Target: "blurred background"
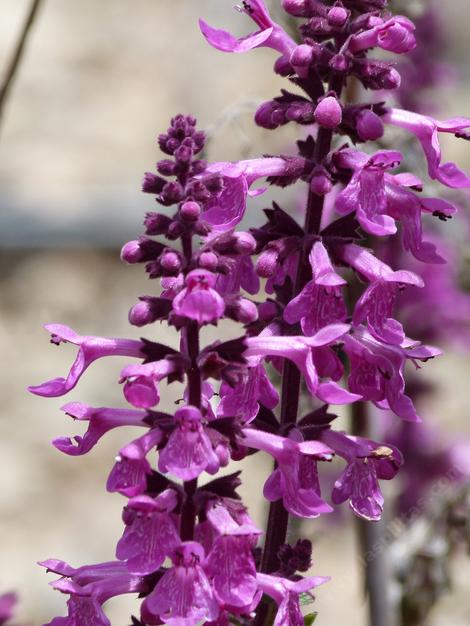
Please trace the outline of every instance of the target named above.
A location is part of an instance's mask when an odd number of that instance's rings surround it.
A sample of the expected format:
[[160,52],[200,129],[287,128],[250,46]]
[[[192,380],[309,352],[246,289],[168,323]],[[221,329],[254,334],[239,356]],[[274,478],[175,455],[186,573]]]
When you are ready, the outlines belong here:
[[[50,347],[42,323],[63,322],[83,334],[139,337],[141,332],[127,325],[127,311],[140,294],[155,292],[157,285],[149,284],[140,268],[123,266],[118,259],[121,244],[140,233],[143,213],[154,208],[153,199],[139,192],[143,171],[152,170],[159,155],[155,139],[175,113],[192,113],[212,136],[208,156],[214,160],[230,160],[283,151],[292,142],[294,127],[271,132],[255,128],[251,117],[258,103],[275,95],[284,82],[272,73],[273,51],[261,49],[246,55],[223,55],[206,45],[197,28],[198,17],[241,34],[253,28],[247,19],[232,10],[233,0],[44,0],[28,40],[26,52],[0,123],[0,341],[1,348],[0,407],[0,591],[17,590],[21,599],[16,623],[39,624],[64,613],[65,597],[47,588],[48,577],[34,562],[49,557],[61,558],[74,565],[111,560],[123,527],[119,517],[124,499],[104,492],[105,480],[119,447],[129,438],[127,433],[111,433],[87,457],[65,457],[49,445],[52,438],[82,431],[58,410],[65,400],[47,400],[28,395],[25,387],[65,373],[74,357],[74,347]],[[343,520],[323,525],[317,521],[303,527],[302,533],[314,538],[315,573],[334,577],[327,590],[319,590],[316,605],[321,626],[343,623],[363,624],[365,614],[351,516],[345,507]],[[427,411],[428,419],[436,421],[446,441],[470,439],[468,412],[469,354],[454,345],[439,359],[427,366],[421,376],[438,383],[442,393],[434,395]],[[457,65],[458,77],[454,84],[434,94],[446,116],[470,114],[470,40],[468,36],[467,0],[454,0],[443,7],[442,16],[450,36],[446,59]],[[429,624],[467,625],[470,621],[469,560],[460,555],[452,562],[455,573],[453,587],[431,614]],[[97,406],[123,406],[116,379],[123,361],[116,359],[111,363],[97,363],[69,398]],[[24,0],[0,0],[0,71],[5,68],[30,2]],[[260,524],[264,513],[259,496],[267,471],[257,461],[249,467],[250,485],[243,490]],[[127,626],[133,600],[110,601],[108,613],[113,626]],[[470,149],[466,141],[445,142],[446,155],[470,170]],[[174,338],[157,329],[159,341],[174,342]],[[268,202],[265,196],[252,205],[254,212]]]

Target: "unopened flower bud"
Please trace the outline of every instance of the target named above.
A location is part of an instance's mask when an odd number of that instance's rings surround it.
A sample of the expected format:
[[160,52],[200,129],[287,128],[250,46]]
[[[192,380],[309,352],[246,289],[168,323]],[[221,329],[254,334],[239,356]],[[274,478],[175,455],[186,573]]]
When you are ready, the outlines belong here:
[[344,7],[340,6],[334,6],[329,10],[327,18],[328,22],[331,26],[340,28],[345,24],[349,17],[349,13]]
[[158,194],[161,193],[167,181],[162,178],[161,177],[149,172],[145,172],[142,184],[142,191],[146,193]]
[[192,147],[190,147],[186,145],[181,145],[175,152],[175,159],[180,163],[186,164],[190,162],[193,154]]
[[198,263],[201,268],[211,271],[216,271],[219,261],[218,256],[214,252],[210,251],[205,251],[200,254],[198,259]]
[[279,314],[278,308],[273,301],[267,301],[262,303],[258,307],[258,314],[260,319],[264,321],[271,321]]
[[326,128],[332,129],[342,122],[342,109],[336,97],[332,96],[328,96],[320,101],[315,110],[314,115],[316,122],[320,125]]
[[291,55],[290,59],[290,63],[300,77],[305,77],[308,73],[308,69],[312,61],[313,55],[313,51],[312,47],[306,44],[301,44],[294,49]]
[[197,202],[191,201],[187,201],[182,204],[180,210],[180,214],[183,219],[189,222],[195,221],[199,218],[201,211],[201,207]]
[[144,296],[139,298],[140,301],[137,303],[130,309],[128,318],[130,323],[135,326],[141,327],[154,322],[165,317],[170,312],[172,307],[170,299],[148,296]]
[[273,113],[276,107],[276,103],[272,101],[268,101],[260,105],[256,111],[254,118],[257,125],[263,128],[272,130],[276,128],[277,124],[272,121]]
[[175,221],[170,224],[170,225],[167,232],[167,238],[171,240],[175,240],[180,237],[183,232],[183,227],[179,222]]
[[161,235],[166,233],[169,227],[173,220],[167,216],[160,213],[154,212],[147,212],[144,221],[144,225],[146,229],[146,234],[154,236]]
[[342,73],[347,71],[349,67],[349,62],[346,56],[341,53],[336,54],[330,59],[329,64],[330,68],[337,72]]
[[163,159],[159,161],[158,161],[156,165],[157,170],[161,175],[166,176],[170,176],[174,174],[175,172],[175,162],[169,159]]
[[332,183],[326,171],[322,168],[317,168],[313,173],[310,183],[310,187],[311,191],[317,195],[322,196],[326,195],[330,192],[332,187]]
[[172,275],[178,274],[181,268],[181,260],[178,254],[174,251],[170,250],[166,250],[160,257],[159,261],[161,266],[164,270]]
[[272,248],[268,248],[262,252],[258,259],[256,263],[256,272],[260,277],[265,278],[270,278],[274,276],[278,268],[278,252]]
[[257,321],[258,317],[258,310],[256,305],[252,301],[245,298],[237,298],[234,302],[226,304],[226,315],[232,319],[243,324],[248,324]]
[[133,240],[126,243],[123,247],[121,251],[120,256],[121,260],[129,264],[140,263],[143,259],[143,254],[140,248],[139,241]]
[[376,140],[383,136],[384,130],[384,126],[382,120],[377,114],[370,110],[366,109],[361,111],[357,117],[356,128],[359,138],[364,141]]
[[276,61],[273,68],[275,73],[281,76],[286,77],[293,74],[294,71],[286,56],[280,56]]
[[307,4],[307,0],[282,0],[282,6],[285,11],[290,14],[297,17],[308,17]]

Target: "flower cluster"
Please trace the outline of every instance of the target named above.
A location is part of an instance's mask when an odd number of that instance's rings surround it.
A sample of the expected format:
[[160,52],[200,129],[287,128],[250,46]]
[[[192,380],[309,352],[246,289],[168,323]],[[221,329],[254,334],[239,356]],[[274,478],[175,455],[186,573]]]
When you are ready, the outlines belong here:
[[[328,579],[302,576],[310,567],[310,542],[286,545],[287,517],[315,518],[347,500],[354,514],[368,520],[380,520],[384,504],[379,481],[393,479],[403,461],[396,446],[335,430],[329,406],[368,401],[412,423],[420,420],[405,387],[404,366],[437,357],[439,350],[408,338],[401,323],[394,316],[395,302],[405,290],[423,289],[422,273],[392,267],[371,251],[372,239],[391,240],[422,264],[439,264],[444,261],[432,242],[423,240],[422,213],[445,219],[455,214],[454,206],[439,198],[420,197],[425,183],[412,173],[400,171],[401,153],[383,149],[370,154],[354,146],[381,138],[386,124],[401,127],[416,136],[423,147],[430,177],[452,187],[470,186],[470,179],[452,163],[442,163],[437,133],[450,132],[464,137],[470,121],[461,117],[443,122],[376,103],[342,103],[341,94],[350,79],[370,90],[396,89],[401,81],[393,62],[371,58],[368,51],[377,48],[401,55],[415,48],[414,25],[409,19],[386,12],[386,0],[282,0],[286,13],[303,19],[297,42],[272,20],[262,0],[245,0],[240,8],[257,24],[257,31],[241,39],[201,22],[201,31],[211,45],[225,52],[244,52],[260,46],[272,48],[278,56],[273,69],[300,88],[302,95],[288,91],[259,107],[254,120],[269,130],[291,122],[312,127],[294,156],[265,157],[237,162],[207,163],[199,158],[205,139],[192,117],[177,115],[157,141],[166,158],[144,177],[143,190],[174,211],[146,213],[142,237],[123,246],[122,259],[131,264],[143,263],[150,279],[160,279],[161,294],[142,296],[129,312],[130,324],[140,327],[164,321],[180,335],[179,350],[150,339],[132,340],[79,335],[64,325],[47,325],[53,343],[73,343],[79,352],[69,374],[29,389],[45,397],[64,395],[74,389],[85,369],[96,359],[116,355],[136,359],[119,373],[127,408],[93,407],[74,401],[62,407],[69,416],[88,423],[85,435],[53,441],[64,454],[85,455],[109,429],[129,425],[141,427],[143,434],[120,449],[106,488],[127,498],[123,513],[124,532],[116,547],[116,561],[76,568],[52,558],[42,564],[61,577],[51,585],[68,596],[68,616],[53,619],[49,626],[110,625],[101,605],[123,593],[137,593],[143,599],[138,624],[195,625],[200,622],[266,622],[269,604],[276,605],[275,626],[302,626],[300,597]],[[261,535],[237,493],[240,472],[200,482],[201,474],[216,475],[220,469],[261,450],[271,456],[275,465],[264,486],[264,497],[272,503],[263,551],[257,548]],[[263,177],[275,187],[305,182],[309,192],[303,226],[277,204],[265,210],[266,222],[248,232],[237,230],[256,182]],[[200,346],[200,328],[228,318],[240,326],[235,337]],[[320,490],[319,471],[334,455],[345,461],[330,498]],[[163,383],[182,382],[182,403],[171,413],[158,410]],[[313,402],[306,415],[297,415],[302,382]],[[273,383],[273,370],[282,374],[281,394]]]

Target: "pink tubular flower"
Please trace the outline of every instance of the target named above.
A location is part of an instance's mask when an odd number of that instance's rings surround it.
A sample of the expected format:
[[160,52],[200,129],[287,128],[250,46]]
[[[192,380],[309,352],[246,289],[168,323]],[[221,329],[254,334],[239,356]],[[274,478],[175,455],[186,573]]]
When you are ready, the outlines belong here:
[[130,499],[125,509],[125,517],[126,529],[116,548],[116,555],[118,559],[126,561],[128,569],[132,574],[150,574],[158,569],[163,563],[165,559],[179,543],[179,535],[171,515],[177,504],[177,497],[175,491],[171,489],[167,489],[156,498],[144,495],[138,496]]
[[264,487],[264,496],[270,501],[275,501],[282,498],[284,507],[293,515],[304,518],[314,518],[323,513],[328,513],[332,511],[331,507],[322,500],[316,465],[318,460],[331,460],[332,450],[326,445],[317,441],[301,441],[247,428],[243,430],[242,444],[268,453],[277,461],[277,467],[268,479]]
[[128,497],[133,497],[139,495],[145,490],[147,474],[151,473],[151,467],[146,458],[147,454],[160,443],[163,437],[162,432],[157,428],[148,431],[145,435],[136,439],[122,448],[117,456],[115,464],[107,480],[107,490],[111,492],[118,492]]
[[454,133],[458,138],[459,134],[467,135],[463,132],[470,128],[470,118],[458,117],[443,121],[439,121],[424,115],[399,109],[390,108],[382,119],[387,123],[408,130],[416,136],[420,142],[427,160],[429,176],[452,188],[465,188],[470,187],[470,179],[454,162],[441,163],[441,152],[438,135],[439,132]]
[[205,569],[218,600],[222,604],[242,608],[250,605],[253,601],[257,592],[256,567],[252,550],[262,532],[249,519],[244,523],[238,524],[224,506],[216,503],[207,510],[208,520],[218,534],[210,549]]
[[106,432],[112,429],[123,426],[148,426],[144,421],[147,413],[143,411],[128,409],[98,408],[94,408],[79,402],[72,402],[65,405],[61,408],[66,414],[77,420],[89,422],[88,428],[84,436],[76,436],[72,438],[66,437],[61,437],[54,440],[53,445],[62,452],[69,455],[76,456],[85,454],[91,450]]
[[354,53],[370,48],[379,47],[385,50],[399,54],[409,52],[415,48],[416,42],[414,34],[415,26],[408,18],[399,15],[393,17],[388,20],[352,37],[349,44],[350,50]]
[[280,176],[286,172],[287,164],[284,159],[277,157],[267,157],[241,161],[236,163],[226,162],[218,162],[210,164],[201,176],[201,180],[216,176],[220,177],[222,182],[222,188],[220,192],[214,192],[210,200],[205,202],[202,218],[210,224],[215,231],[227,231],[236,226],[244,216],[246,208],[247,197],[259,195],[265,189],[257,189],[250,192],[250,188],[258,179],[273,176]]
[[192,271],[186,276],[185,287],[173,300],[173,309],[176,314],[180,316],[195,320],[200,324],[215,323],[223,316],[225,308],[224,300],[214,288],[216,279],[214,274],[206,270],[201,269],[197,269]]
[[178,369],[178,365],[174,360],[168,359],[161,359],[161,360],[149,363],[130,365],[126,367],[121,371],[120,382],[124,383],[124,395],[129,403],[138,408],[150,408],[158,404],[160,400],[158,385],[159,382],[168,376],[175,373]]
[[356,326],[366,321],[370,333],[379,341],[392,344],[400,344],[405,340],[405,336],[402,325],[392,317],[394,303],[399,290],[403,285],[410,285],[423,288],[424,284],[420,277],[412,272],[404,270],[394,271],[388,266],[364,248],[353,244],[348,244],[341,249],[338,254],[341,259],[353,268],[363,277],[371,283],[356,303],[353,316],[353,321]]
[[276,407],[279,401],[279,394],[269,379],[262,363],[259,363],[260,359],[251,359],[256,362],[252,367],[250,362],[250,366],[244,373],[242,380],[233,388],[225,383],[222,384],[220,392],[222,398],[217,408],[217,417],[238,417],[245,425],[254,420],[258,413],[260,404],[268,408],[272,409]]
[[158,466],[160,471],[164,473],[169,472],[175,476],[186,481],[194,479],[205,470],[211,473],[217,472],[221,464],[220,458],[213,449],[213,443],[209,435],[211,429],[204,426],[201,411],[196,407],[189,405],[175,411],[175,426],[165,446],[160,452]]
[[[329,365],[331,361],[326,360],[330,357],[334,359],[325,348],[343,338],[349,332],[349,324],[332,324],[320,330],[313,337],[293,336],[264,336],[250,337],[246,339],[247,348],[244,353],[246,357],[254,356],[286,358],[294,362],[303,375],[308,388],[311,394],[316,396],[325,402],[335,404],[346,404],[352,402],[362,397],[343,389],[334,381],[319,382],[319,369]],[[342,375],[339,371],[335,377],[336,381]]]
[[379,408],[390,409],[397,415],[408,421],[420,421],[411,400],[405,393],[405,383],[403,375],[404,368],[407,358],[415,362],[419,360],[425,361],[439,355],[440,351],[430,346],[405,343],[401,345],[385,345],[378,341],[363,328],[355,328],[353,335],[346,335],[344,341],[344,349],[350,360],[351,370],[348,380],[349,390],[361,394],[364,399],[374,402]]
[[297,46],[296,42],[287,34],[281,26],[272,20],[264,3],[263,0],[243,0],[243,7],[236,7],[242,12],[246,13],[259,26],[259,30],[245,37],[238,39],[226,31],[212,28],[203,19],[199,20],[200,29],[205,38],[213,47],[224,52],[241,53],[261,46],[268,47],[278,51],[283,55],[289,55]]
[[51,583],[53,588],[70,595],[68,602],[68,616],[55,618],[47,626],[83,626],[87,624],[95,626],[110,626],[110,622],[103,611],[102,604],[112,597],[127,593],[138,593],[144,591],[146,586],[143,578],[139,576],[134,576],[129,573],[124,563],[112,562],[86,566],[76,569],[59,560],[52,559],[39,563],[48,570],[61,575],[60,579]]
[[58,324],[49,324],[44,327],[51,333],[51,342],[58,345],[69,342],[79,347],[78,355],[66,379],[62,378],[57,378],[36,386],[31,386],[27,389],[38,396],[53,397],[64,395],[74,388],[83,373],[93,361],[106,356],[125,356],[143,358],[144,355],[142,351],[143,345],[141,341],[124,339],[105,338],[93,336],[80,336],[67,326]]
[[214,621],[219,616],[219,607],[208,579],[202,567],[205,558],[204,551],[201,545],[195,542],[184,542],[172,552],[173,567],[167,570],[160,579],[154,589],[146,598],[142,606],[143,620],[147,623],[146,615],[157,617],[163,622],[172,626],[194,626],[202,620],[208,622]]
[[303,578],[295,582],[282,578],[261,573],[257,573],[257,577],[258,585],[261,590],[275,600],[278,606],[278,611],[273,626],[304,626],[304,617],[301,611],[299,599],[301,594],[307,593],[312,589],[321,585],[329,581],[330,577],[315,577]]
[[347,466],[342,475],[336,482],[333,490],[332,497],[334,503],[339,504],[349,499],[350,507],[358,516],[368,520],[380,520],[383,509],[384,499],[380,490],[378,479],[384,479],[389,480],[394,478],[403,462],[403,458],[398,449],[393,446],[378,444],[372,441],[358,437],[349,436],[326,428],[320,435],[323,442],[331,447],[336,453],[347,461]]
[[344,321],[348,315],[341,292],[341,287],[346,284],[345,280],[335,272],[324,245],[320,242],[316,242],[313,246],[309,258],[313,278],[304,288],[301,293],[288,303],[284,311],[284,318],[288,323],[293,324],[300,321],[302,330],[305,335],[311,336],[327,325]]
[[345,167],[355,170],[351,180],[344,190],[336,197],[336,209],[340,214],[345,215],[354,212],[361,226],[366,232],[378,236],[385,236],[396,233],[396,228],[393,218],[387,215],[387,201],[385,189],[385,171],[395,167],[403,160],[400,152],[383,150],[370,157],[364,153],[351,149],[346,149],[338,152],[336,156],[340,167]]

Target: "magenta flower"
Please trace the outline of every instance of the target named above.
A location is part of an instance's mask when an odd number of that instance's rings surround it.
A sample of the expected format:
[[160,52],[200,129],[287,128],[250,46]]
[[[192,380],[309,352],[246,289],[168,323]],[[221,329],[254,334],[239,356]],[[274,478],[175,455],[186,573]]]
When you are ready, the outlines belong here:
[[324,365],[326,352],[323,348],[332,344],[343,338],[349,330],[349,325],[343,324],[333,324],[323,328],[311,337],[295,336],[264,336],[250,337],[246,340],[247,348],[244,356],[279,357],[293,361],[301,372],[311,394],[316,396],[325,402],[335,404],[346,404],[357,400],[360,396],[342,389],[336,382],[330,381],[320,382],[318,368]]
[[143,345],[141,341],[125,339],[115,339],[92,336],[80,336],[67,326],[59,324],[49,324],[44,327],[51,333],[51,343],[58,345],[69,342],[79,347],[78,354],[66,379],[62,378],[57,378],[36,386],[30,386],[27,390],[39,396],[54,397],[64,395],[74,388],[83,373],[93,361],[106,356],[126,356],[144,358]]
[[403,458],[398,449],[393,446],[379,444],[363,438],[350,436],[326,428],[321,434],[322,441],[331,447],[335,452],[347,461],[347,466],[340,478],[336,481],[332,494],[332,500],[336,505],[348,500],[351,508],[358,516],[368,520],[379,520],[382,514],[384,501],[377,479],[384,479],[389,480],[394,478],[403,462]]
[[408,18],[398,15],[374,26],[370,29],[353,36],[350,41],[349,48],[352,52],[356,53],[369,48],[379,47],[384,50],[400,54],[409,52],[415,48],[416,42],[414,34],[415,28],[414,24]]
[[157,570],[163,564],[165,559],[180,542],[179,535],[171,514],[177,505],[177,497],[175,491],[171,489],[167,489],[156,498],[144,495],[138,496],[130,499],[125,509],[125,517],[126,529],[116,548],[116,557],[121,560],[126,561],[128,569],[132,574],[149,574]]
[[274,600],[278,606],[278,610],[274,621],[273,626],[304,626],[304,617],[300,608],[299,596],[307,593],[312,589],[317,587],[329,581],[330,577],[311,577],[293,581],[275,576],[258,573],[257,578],[259,588]]
[[195,320],[200,324],[215,323],[223,316],[225,308],[224,300],[214,288],[216,280],[216,276],[211,272],[201,269],[191,271],[186,277],[185,288],[173,299],[173,309],[176,314],[180,316]]
[[165,378],[179,371],[179,365],[175,359],[162,359],[149,363],[130,365],[126,367],[121,371],[120,382],[125,383],[123,391],[126,399],[129,403],[138,408],[150,408],[158,404],[160,400],[160,396],[158,388],[158,383]]
[[395,167],[402,161],[402,156],[399,152],[382,150],[371,157],[361,152],[351,149],[346,149],[338,152],[336,157],[340,166],[353,169],[354,173],[349,183],[336,199],[336,209],[340,214],[345,215],[354,212],[361,226],[366,232],[378,236],[385,236],[396,233],[395,221],[387,213],[387,201],[385,187],[385,171]]
[[305,518],[313,518],[332,511],[331,507],[322,500],[316,464],[317,460],[331,460],[332,450],[323,443],[316,441],[298,441],[276,435],[247,428],[243,430],[243,437],[240,442],[245,446],[268,452],[276,461],[277,467],[270,476],[264,486],[264,496],[270,501],[275,501],[282,498],[284,506],[292,515]]
[[145,590],[145,583],[143,577],[133,576],[128,572],[124,563],[112,562],[88,566],[76,569],[59,560],[52,559],[39,563],[48,570],[61,575],[60,579],[51,583],[53,588],[70,595],[68,602],[68,616],[55,618],[47,626],[83,626],[90,623],[94,626],[110,626],[110,622],[102,610],[102,604],[112,597],[127,593],[138,593]]
[[187,481],[196,478],[205,470],[211,473],[217,472],[221,463],[220,458],[213,449],[213,442],[210,437],[210,429],[203,424],[203,418],[200,410],[194,406],[188,405],[176,411],[174,417],[176,426],[170,435],[165,447],[160,451],[158,466],[160,471],[164,473],[169,472],[175,476]]
[[159,617],[161,621],[172,626],[194,626],[201,620],[209,622],[213,621],[219,616],[219,607],[208,579],[202,567],[205,559],[204,551],[201,545],[195,542],[184,542],[172,552],[173,567],[167,570],[160,579],[154,589],[146,598],[142,606],[143,619],[147,613],[151,616]]
[[356,326],[366,322],[370,333],[379,341],[392,344],[400,344],[405,340],[405,336],[402,325],[396,320],[392,318],[394,304],[399,291],[403,286],[408,285],[423,287],[424,283],[421,278],[412,272],[404,270],[394,271],[388,266],[364,248],[353,244],[348,244],[339,251],[339,257],[358,272],[360,276],[368,280],[370,284],[356,303],[353,316],[353,321]]
[[405,383],[403,375],[404,368],[407,358],[415,362],[419,360],[425,361],[439,355],[440,351],[430,346],[420,346],[419,344],[385,345],[378,341],[363,328],[355,328],[353,335],[346,335],[344,339],[344,349],[350,360],[351,370],[348,380],[348,385],[350,390],[359,394],[366,400],[370,400],[380,408],[385,409],[390,409],[397,415],[408,421],[420,421],[411,399],[405,393]]
[[242,608],[251,604],[257,593],[256,568],[252,550],[256,545],[258,537],[262,532],[256,528],[248,516],[238,524],[223,504],[215,504],[207,509],[208,520],[218,534],[211,547],[206,563],[205,570],[210,580],[219,604]]
[[239,10],[247,14],[259,26],[259,30],[245,37],[238,39],[226,31],[212,28],[203,20],[199,20],[200,29],[207,41],[214,47],[224,52],[231,52],[238,53],[245,52],[254,48],[263,46],[271,48],[279,52],[283,55],[290,55],[297,46],[296,42],[287,34],[281,26],[272,20],[264,3],[263,0],[245,0]]
[[284,318],[290,325],[300,321],[302,330],[305,335],[312,336],[322,328],[330,324],[344,322],[347,316],[347,312],[341,292],[341,287],[346,284],[345,280],[335,272],[324,245],[320,242],[316,242],[313,246],[309,256],[309,260],[312,270],[312,278],[300,293],[288,303],[284,311]]
[[66,437],[61,437],[54,440],[53,445],[58,449],[68,455],[76,456],[85,454],[92,449],[105,433],[112,429],[123,426],[144,426],[148,427],[144,420],[147,414],[145,411],[128,409],[100,408],[94,408],[79,402],[72,402],[65,405],[61,408],[66,414],[77,420],[89,422],[88,429],[83,437],[78,435],[72,438]]
[[442,264],[446,262],[438,253],[434,244],[423,240],[423,231],[421,217],[422,212],[439,216],[445,219],[453,216],[456,212],[456,208],[448,202],[439,198],[420,198],[406,187],[422,183],[412,175],[406,173],[395,175],[386,175],[387,212],[395,219],[400,220],[402,227],[401,235],[404,249],[411,252],[415,258],[425,263]]
[[428,116],[399,109],[391,108],[382,119],[387,123],[407,130],[414,134],[420,142],[427,160],[429,176],[452,188],[465,188],[470,187],[470,179],[454,162],[441,163],[441,152],[438,135],[439,132],[452,133],[459,137],[459,133],[466,137],[465,131],[470,128],[470,118],[458,117],[443,121],[438,121]]
[[231,387],[227,384],[223,383],[220,390],[220,394],[222,398],[217,408],[217,417],[238,417],[242,423],[247,424],[254,420],[258,413],[260,404],[270,409],[275,408],[279,401],[279,394],[267,376],[265,369],[259,358],[248,359],[256,364],[249,363],[249,367],[243,372],[242,379],[235,387]]
[[141,494],[145,489],[147,481],[146,476],[151,473],[151,467],[146,458],[147,454],[160,443],[163,438],[162,432],[158,428],[154,428],[125,446],[121,449],[107,481],[107,490],[111,492],[118,492],[128,497],[134,497]]
[[209,200],[205,202],[202,217],[217,232],[231,230],[242,220],[246,210],[247,197],[252,197],[263,193],[264,189],[258,189],[251,191],[250,188],[258,179],[273,176],[282,176],[288,169],[288,164],[284,158],[275,158],[260,158],[242,161],[236,163],[226,162],[213,163],[209,165],[201,176],[201,181],[215,177],[220,177],[222,183],[220,192],[213,192]]

